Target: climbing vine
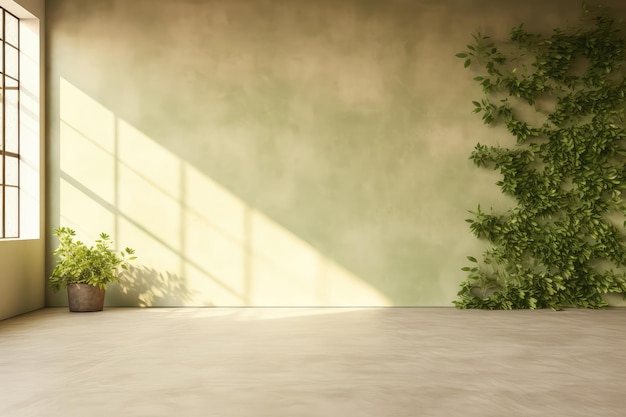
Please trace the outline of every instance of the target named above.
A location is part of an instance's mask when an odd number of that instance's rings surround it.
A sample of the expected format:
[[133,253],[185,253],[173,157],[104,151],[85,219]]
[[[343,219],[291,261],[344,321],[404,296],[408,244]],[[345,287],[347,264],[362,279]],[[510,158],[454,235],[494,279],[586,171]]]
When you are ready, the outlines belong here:
[[474,235],[490,243],[480,259],[468,255],[471,265],[462,269],[468,273],[454,304],[459,308],[503,309],[584,307],[601,308],[607,305],[601,295],[609,293],[626,293],[626,236],[624,232],[626,209],[623,193],[626,188],[626,77],[625,73],[626,47],[623,33],[614,20],[604,15],[591,13],[583,4],[585,16],[579,28],[565,30],[555,29],[551,35],[528,33],[522,25],[513,28],[507,41],[498,43],[479,33],[475,34],[467,49],[456,56],[463,59],[465,68],[481,68],[474,80],[482,86],[484,97],[474,103],[474,112],[482,115],[484,123],[490,125],[502,124],[512,136],[510,147],[476,144],[470,158],[476,166],[498,169],[502,179],[496,183],[503,193],[514,198],[516,205],[505,213],[487,212],[479,207],[467,221]]

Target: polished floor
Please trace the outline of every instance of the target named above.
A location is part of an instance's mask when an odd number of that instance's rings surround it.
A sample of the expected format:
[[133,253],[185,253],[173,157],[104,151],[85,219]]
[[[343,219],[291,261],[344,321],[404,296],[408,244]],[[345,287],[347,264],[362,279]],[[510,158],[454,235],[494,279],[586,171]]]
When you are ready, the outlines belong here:
[[504,312],[462,311],[449,308],[272,308],[140,309],[110,308],[98,313],[73,313],[57,308],[41,310],[0,322],[0,417],[180,416],[327,417],[407,417],[412,416],[471,417],[539,416],[558,417],[626,417],[626,309]]

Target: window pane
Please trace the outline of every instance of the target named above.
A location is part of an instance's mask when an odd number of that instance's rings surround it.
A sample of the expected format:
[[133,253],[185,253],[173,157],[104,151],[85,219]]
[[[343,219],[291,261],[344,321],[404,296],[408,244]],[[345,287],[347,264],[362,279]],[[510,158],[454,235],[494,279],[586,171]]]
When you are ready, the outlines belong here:
[[3,22],[2,15],[4,14],[4,10],[3,9],[0,13],[0,39],[2,38],[3,30],[2,32]]
[[18,233],[19,227],[19,188],[5,186],[5,237],[9,238],[12,237],[19,237]]
[[19,151],[18,141],[19,137],[18,128],[18,90],[5,90],[5,132],[5,143],[6,151],[11,152],[18,153]]
[[5,30],[6,42],[10,43],[18,47],[18,35],[19,27],[17,18],[5,12]]
[[2,203],[3,201],[3,186],[0,186],[0,238],[3,238],[4,236],[4,232],[2,229],[2,223],[1,221],[3,217],[3,212],[4,208]]
[[[0,101],[0,127],[2,126],[2,122],[4,117],[4,113],[1,99]],[[1,130],[0,132],[0,150],[3,150],[3,139],[1,135]],[[2,92],[0,89],[0,93],[2,93]]]
[[6,156],[5,161],[5,185],[9,185],[18,186],[19,184],[19,162],[18,158]]
[[17,81],[10,77],[5,77],[5,88],[9,89],[18,87],[18,83]]
[[6,74],[18,79],[19,77],[18,71],[19,71],[18,61],[19,57],[18,50],[11,46],[5,44],[5,70]]

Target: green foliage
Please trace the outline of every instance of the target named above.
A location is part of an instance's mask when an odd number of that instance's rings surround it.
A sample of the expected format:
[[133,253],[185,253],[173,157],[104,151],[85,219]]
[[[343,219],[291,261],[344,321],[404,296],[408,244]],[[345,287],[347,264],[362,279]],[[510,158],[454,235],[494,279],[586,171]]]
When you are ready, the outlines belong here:
[[[623,66],[626,58],[624,35],[607,16],[594,16],[582,28],[570,30],[555,29],[551,36],[527,33],[521,25],[512,29],[508,42],[497,43],[478,33],[458,57],[464,60],[464,67],[480,66],[481,75],[474,78],[482,87],[485,98],[473,102],[475,113],[480,113],[485,124],[503,124],[515,140],[511,147],[477,145],[469,158],[478,166],[498,170],[503,178],[496,183],[503,193],[514,198],[517,205],[505,213],[486,213],[479,207],[467,221],[473,234],[490,243],[481,260],[468,256],[471,265],[462,269],[468,273],[454,304],[459,308],[503,309],[584,307],[601,308],[607,306],[601,295],[608,293],[626,293],[626,239],[623,224],[615,224],[614,219],[626,216],[622,193],[626,186],[626,134],[625,113],[626,77]],[[535,113],[533,117],[522,117],[529,109]]]
[[127,270],[128,262],[136,259],[133,248],[126,248],[118,254],[110,248],[111,240],[107,234],[102,233],[94,246],[89,247],[81,241],[75,240],[75,231],[65,227],[55,229],[54,234],[59,238],[59,247],[53,252],[57,257],[57,263],[49,279],[50,286],[55,292],[72,283],[86,283],[104,289],[109,282],[118,281],[121,275],[118,271],[118,267]]

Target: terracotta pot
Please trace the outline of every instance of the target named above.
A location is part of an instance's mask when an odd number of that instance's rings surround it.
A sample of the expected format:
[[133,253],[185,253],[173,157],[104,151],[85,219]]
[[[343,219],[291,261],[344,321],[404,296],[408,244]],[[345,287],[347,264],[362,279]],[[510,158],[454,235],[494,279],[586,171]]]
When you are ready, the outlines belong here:
[[104,302],[105,290],[104,290],[92,285],[79,283],[79,284],[74,283],[67,286],[68,294],[69,310],[72,312],[85,312],[102,311]]

